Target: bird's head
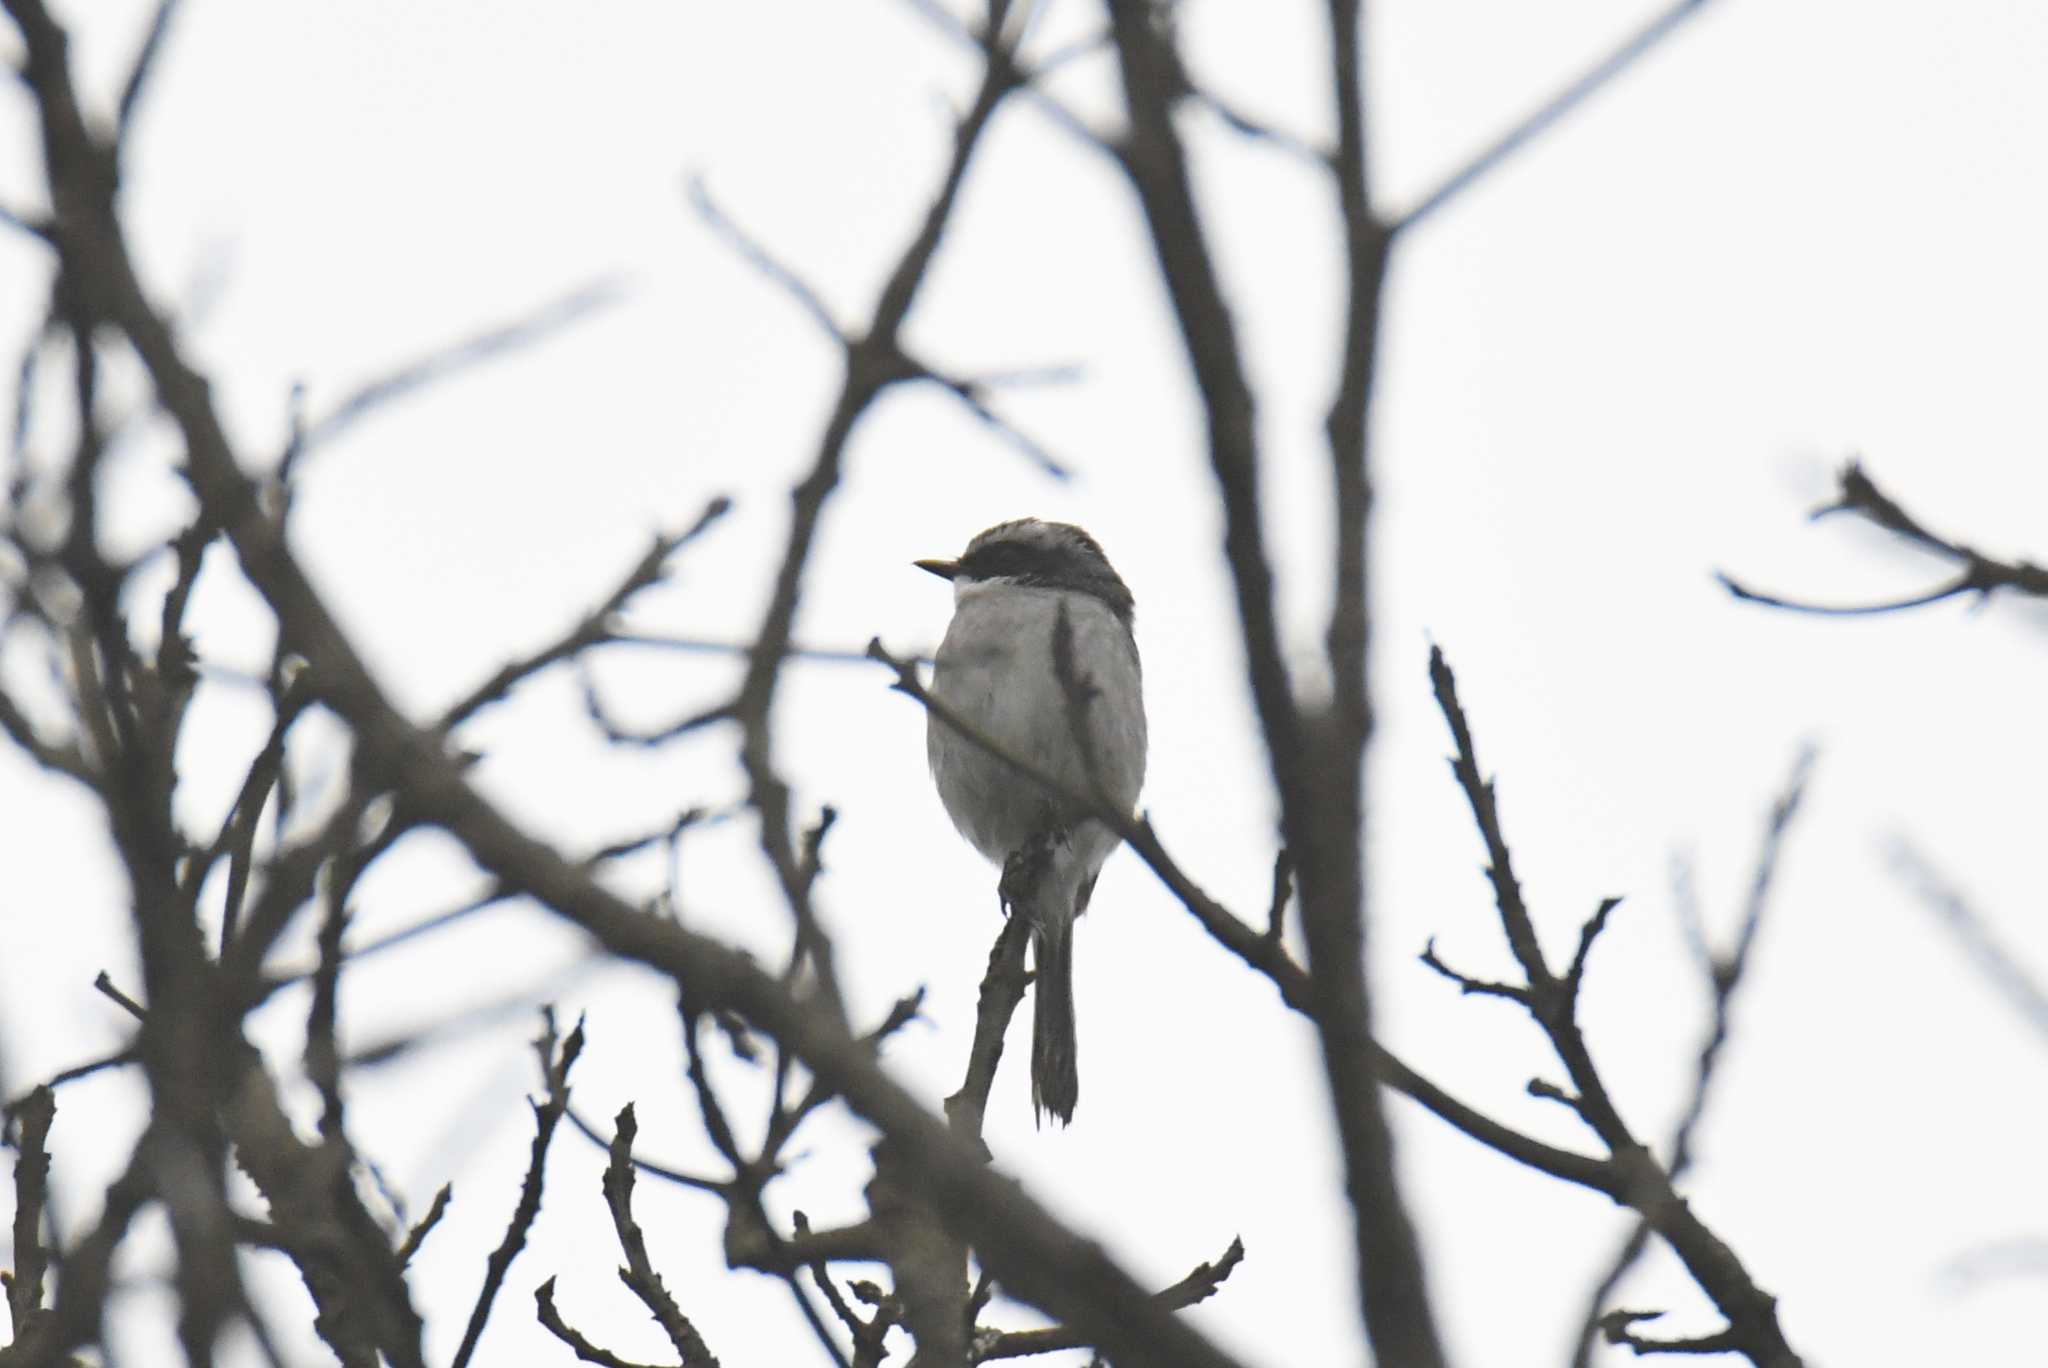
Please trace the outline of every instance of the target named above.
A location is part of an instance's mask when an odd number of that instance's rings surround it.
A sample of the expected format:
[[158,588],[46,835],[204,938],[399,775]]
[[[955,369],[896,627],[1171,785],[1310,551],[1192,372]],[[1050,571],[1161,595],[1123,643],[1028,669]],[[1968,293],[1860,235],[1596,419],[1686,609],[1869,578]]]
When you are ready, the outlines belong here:
[[920,568],[953,582],[960,596],[1000,583],[1087,593],[1101,599],[1128,626],[1133,614],[1133,596],[1092,536],[1076,525],[1025,518],[997,524],[974,536],[958,560],[927,559],[913,562]]

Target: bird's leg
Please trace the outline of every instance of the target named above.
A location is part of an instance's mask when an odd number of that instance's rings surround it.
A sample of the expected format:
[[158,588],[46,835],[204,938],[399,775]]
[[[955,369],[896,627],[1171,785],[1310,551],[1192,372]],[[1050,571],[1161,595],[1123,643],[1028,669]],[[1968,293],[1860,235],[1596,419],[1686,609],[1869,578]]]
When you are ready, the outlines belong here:
[[1036,833],[1010,854],[1005,861],[998,885],[998,894],[1006,916],[1020,908],[1029,909],[1036,889],[1050,871],[1057,833],[1047,827]]
[[998,886],[999,902],[1006,917],[1019,907],[1029,907],[1039,885],[1051,870],[1055,846],[1068,840],[1070,834],[1049,801],[1044,803],[1040,821],[1034,833],[1008,855],[1004,863]]

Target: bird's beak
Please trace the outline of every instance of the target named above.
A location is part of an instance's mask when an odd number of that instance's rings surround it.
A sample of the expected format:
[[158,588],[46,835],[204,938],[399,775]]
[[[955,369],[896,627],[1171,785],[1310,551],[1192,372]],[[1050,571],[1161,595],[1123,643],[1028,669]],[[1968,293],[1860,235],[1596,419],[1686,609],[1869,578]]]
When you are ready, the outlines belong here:
[[915,566],[939,577],[950,580],[956,577],[959,569],[959,563],[952,560],[925,559],[912,562]]

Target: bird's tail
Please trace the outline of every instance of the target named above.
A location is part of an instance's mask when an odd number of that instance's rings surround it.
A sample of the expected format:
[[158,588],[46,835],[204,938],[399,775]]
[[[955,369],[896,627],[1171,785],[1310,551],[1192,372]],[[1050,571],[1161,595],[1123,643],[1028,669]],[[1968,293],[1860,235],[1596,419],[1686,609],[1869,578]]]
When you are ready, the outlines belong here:
[[1072,963],[1072,919],[1051,916],[1033,928],[1036,964],[1033,1044],[1031,1072],[1034,1113],[1041,1119],[1048,1111],[1062,1126],[1070,1123],[1078,1098],[1078,1075]]

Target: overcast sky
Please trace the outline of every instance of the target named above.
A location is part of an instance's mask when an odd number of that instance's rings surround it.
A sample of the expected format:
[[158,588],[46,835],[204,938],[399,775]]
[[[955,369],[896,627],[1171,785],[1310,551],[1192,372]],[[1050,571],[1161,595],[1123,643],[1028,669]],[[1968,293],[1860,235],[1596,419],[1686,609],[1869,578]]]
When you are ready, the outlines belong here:
[[[1712,571],[1826,602],[1869,601],[1933,586],[1943,567],[1845,522],[1805,522],[1849,455],[1929,524],[2004,557],[2048,556],[2047,14],[2036,4],[1719,0],[1575,117],[1403,239],[1393,265],[1377,401],[1371,931],[1382,1037],[1419,1070],[1505,1122],[1581,1149],[1593,1141],[1523,1084],[1553,1067],[1526,1018],[1458,993],[1414,961],[1427,937],[1468,973],[1509,966],[1424,673],[1432,641],[1455,665],[1532,906],[1554,948],[1606,894],[1627,898],[1595,955],[1586,1007],[1595,1052],[1639,1134],[1666,1134],[1690,1075],[1707,999],[1674,913],[1673,860],[1684,859],[1711,927],[1733,928],[1769,803],[1807,739],[1821,749],[1686,1191],[1773,1294],[1792,1342],[1817,1363],[2027,1362],[2044,1333],[2042,1276],[1947,1277],[1986,1248],[2048,1239],[2048,1045],[1991,992],[1893,867],[1904,841],[1964,891],[2037,978],[2048,974],[2039,862],[2048,610],[1999,604],[1845,622],[1773,614],[1729,600]],[[651,631],[746,638],[838,377],[832,346],[691,212],[689,175],[855,323],[928,201],[975,68],[907,3],[440,5],[190,0],[174,33],[125,177],[127,218],[158,299],[195,313],[184,334],[252,467],[282,448],[296,382],[315,417],[389,367],[599,279],[616,302],[559,339],[379,413],[310,459],[296,505],[298,550],[400,701],[423,715],[565,627],[666,529],[725,492],[738,507],[634,619]],[[1263,913],[1274,841],[1194,398],[1133,201],[1106,163],[1021,103],[1000,116],[909,331],[919,352],[962,373],[1072,363],[1078,382],[1006,394],[1000,407],[1076,472],[1061,485],[934,393],[892,395],[859,429],[808,580],[799,635],[814,646],[929,649],[950,611],[945,588],[908,565],[1027,512],[1091,528],[1135,592],[1154,748],[1144,805],[1191,874],[1247,917]],[[1071,1131],[1034,1132],[1020,1073],[998,1082],[990,1143],[1038,1195],[1162,1285],[1244,1235],[1248,1261],[1194,1318],[1251,1363],[1357,1362],[1348,1226],[1311,1033],[1180,911],[1134,857],[1117,856],[1077,937],[1082,1106]],[[995,911],[991,873],[949,827],[925,777],[922,715],[874,667],[801,664],[787,678],[778,746],[804,806],[837,806],[821,899],[861,1014],[926,984],[927,1016],[888,1055],[932,1100],[956,1087]],[[1290,649],[1305,680],[1321,637],[1328,496],[1320,434],[1342,301],[1329,189],[1297,161],[1190,113],[1199,182],[1253,366]],[[1389,1104],[1447,1338],[1466,1365],[1558,1362],[1593,1275],[1626,1224],[1604,1201],[1518,1169],[1395,1097]],[[538,910],[511,907],[351,972],[342,1011],[357,1046],[527,988],[590,1016],[577,1106],[599,1118],[636,1099],[649,1154],[708,1172],[661,986],[624,970],[579,971],[580,944]],[[1398,213],[1655,6],[1410,1],[1372,6],[1370,73],[1375,200]],[[124,1023],[88,985],[102,967],[132,983],[124,892],[86,804],[0,758],[0,1058],[10,1089],[118,1043]],[[526,1015],[357,1080],[354,1137],[415,1210],[452,1175],[456,1204],[414,1268],[435,1359],[448,1357],[525,1162]],[[574,851],[743,794],[728,734],[644,756],[603,753],[570,679],[549,678],[472,728],[483,784],[534,830]],[[492,1362],[566,1361],[530,1322],[529,1288],[557,1272],[564,1314],[630,1358],[654,1344],[614,1280],[594,1147],[563,1137],[544,1214],[485,1341]],[[1192,68],[1247,112],[1308,137],[1329,129],[1320,6],[1186,1]],[[641,1211],[672,1289],[728,1364],[815,1358],[774,1283],[721,1270],[716,1203],[647,1185]],[[786,929],[744,820],[684,845],[684,909],[692,922],[774,955]],[[103,1077],[61,1099],[57,1180],[69,1229],[88,1219],[139,1118],[139,1080]],[[255,699],[226,684],[201,693],[179,798],[195,828],[216,824],[267,722]],[[355,934],[364,939],[472,895],[476,877],[443,837],[410,838],[360,890]],[[620,712],[650,724],[716,700],[736,675],[726,660],[614,653],[596,675]],[[110,547],[136,551],[189,513],[158,433],[109,476]],[[820,1224],[853,1213],[867,1166],[855,1128],[825,1124],[784,1197]],[[260,670],[268,631],[225,564],[210,570],[194,618],[208,660]],[[86,86],[108,108],[150,6],[67,5]],[[20,236],[0,238],[0,335],[10,356],[41,310],[45,259]],[[138,1249],[118,1340],[134,1364],[169,1353],[156,1249]],[[36,203],[35,123],[24,90],[0,89],[0,200]],[[1668,1258],[1653,1258],[1619,1298],[1705,1331],[1713,1315]],[[1060,88],[1106,129],[1118,117],[1105,64],[1078,63]],[[344,755],[316,718],[293,763],[316,792]],[[1047,51],[1096,23],[1092,5],[1054,0],[1033,42]],[[282,1062],[294,1059],[305,1002],[284,995],[259,1021]],[[290,1321],[302,1295],[282,1265],[268,1279]],[[659,885],[653,861],[619,876],[636,893]]]

